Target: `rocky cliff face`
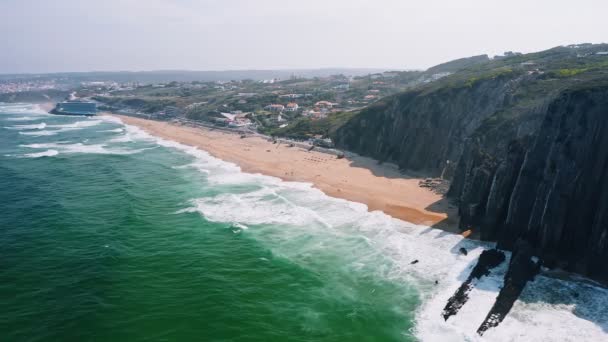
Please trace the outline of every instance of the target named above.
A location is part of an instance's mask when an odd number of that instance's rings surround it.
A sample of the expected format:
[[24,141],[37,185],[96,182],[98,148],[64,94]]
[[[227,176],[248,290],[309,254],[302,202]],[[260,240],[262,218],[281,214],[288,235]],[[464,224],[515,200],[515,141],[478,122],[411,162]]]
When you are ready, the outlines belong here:
[[412,91],[387,98],[367,108],[339,129],[334,139],[338,145],[360,154],[370,156],[382,161],[390,161],[405,169],[417,171],[424,171],[434,176],[440,176],[444,170],[449,174],[453,169],[450,164],[454,165],[462,153],[464,142],[480,125],[485,119],[510,103],[514,90],[523,78],[503,76],[469,85],[436,89]]
[[548,105],[541,126],[533,137],[527,140],[513,141],[502,158],[498,158],[492,163],[481,157],[479,149],[462,156],[450,194],[459,199],[462,227],[472,226],[480,229],[483,239],[498,240],[500,247],[510,249],[518,238],[524,238],[532,244],[547,266],[556,266],[597,278],[608,279],[608,208],[608,121],[608,86],[596,86],[564,91]]
[[585,45],[574,48],[562,47],[538,53],[495,60],[463,70],[434,83],[384,99],[360,112],[338,130],[334,138],[338,146],[384,161],[394,162],[403,169],[423,172],[430,176],[442,176],[452,181],[448,196],[458,203],[461,229],[474,229],[485,240],[497,241],[499,248],[512,249],[516,240],[525,240],[548,267],[558,267],[608,281],[608,203],[608,57],[596,52],[608,46]]

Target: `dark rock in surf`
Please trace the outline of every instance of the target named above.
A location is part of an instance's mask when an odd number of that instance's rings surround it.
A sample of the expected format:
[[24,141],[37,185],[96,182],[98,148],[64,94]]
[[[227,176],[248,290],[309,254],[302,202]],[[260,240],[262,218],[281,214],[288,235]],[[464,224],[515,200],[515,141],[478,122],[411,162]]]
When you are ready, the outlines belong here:
[[490,270],[501,264],[505,259],[504,253],[495,249],[487,250],[482,252],[476,265],[465,282],[461,285],[454,295],[449,299],[443,311],[442,315],[446,321],[451,316],[456,314],[460,309],[469,299],[468,294],[474,286],[473,281],[489,274]]
[[540,261],[535,262],[533,259],[533,248],[527,241],[520,239],[514,244],[514,249],[508,271],[505,275],[503,288],[500,291],[495,303],[486,317],[484,321],[477,330],[478,334],[481,335],[490,328],[498,326],[503,320],[509,312],[523,290],[528,281],[532,281],[537,273],[539,273],[541,265]]
[[460,248],[459,251],[461,254],[467,256],[468,254],[467,250],[464,248]]

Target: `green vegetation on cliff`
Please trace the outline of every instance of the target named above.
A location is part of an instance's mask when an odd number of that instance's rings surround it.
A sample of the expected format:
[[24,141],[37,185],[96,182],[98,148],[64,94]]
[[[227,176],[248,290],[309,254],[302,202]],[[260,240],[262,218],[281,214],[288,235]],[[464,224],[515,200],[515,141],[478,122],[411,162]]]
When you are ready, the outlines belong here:
[[402,168],[447,178],[452,181],[448,196],[459,205],[460,228],[475,230],[483,240],[497,241],[500,248],[511,249],[520,240],[525,240],[548,267],[559,267],[604,280],[608,279],[608,268],[604,262],[608,256],[608,244],[604,239],[608,234],[608,179],[605,175],[608,163],[608,100],[608,44],[583,44],[556,48],[531,54],[510,54],[463,68],[450,75],[399,94],[387,97],[363,109],[335,130],[334,142],[340,147],[384,161],[394,162]]
[[350,119],[357,113],[353,112],[340,112],[318,120],[312,120],[306,117],[302,117],[289,124],[288,126],[281,128],[269,130],[265,133],[272,135],[286,137],[299,140],[307,139],[316,135],[320,135],[325,138],[333,136],[338,128]]

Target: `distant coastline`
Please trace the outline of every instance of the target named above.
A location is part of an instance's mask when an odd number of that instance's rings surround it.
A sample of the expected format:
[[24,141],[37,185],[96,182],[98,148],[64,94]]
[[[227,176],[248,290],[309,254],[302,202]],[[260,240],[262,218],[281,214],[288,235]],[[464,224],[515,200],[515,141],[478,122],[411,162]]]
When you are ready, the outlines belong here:
[[248,137],[241,139],[238,135],[214,130],[189,127],[163,122],[112,114],[105,114],[120,118],[124,123],[138,127],[151,134],[162,138],[197,147],[223,160],[236,163],[246,172],[259,173],[280,178],[287,181],[311,182],[314,186],[330,196],[366,204],[370,211],[379,210],[393,217],[416,224],[431,226],[458,234],[456,209],[448,204],[446,199],[430,190],[419,186],[420,178],[406,177],[390,166],[380,165],[374,160],[362,157],[338,159],[331,155],[273,143],[258,137]]

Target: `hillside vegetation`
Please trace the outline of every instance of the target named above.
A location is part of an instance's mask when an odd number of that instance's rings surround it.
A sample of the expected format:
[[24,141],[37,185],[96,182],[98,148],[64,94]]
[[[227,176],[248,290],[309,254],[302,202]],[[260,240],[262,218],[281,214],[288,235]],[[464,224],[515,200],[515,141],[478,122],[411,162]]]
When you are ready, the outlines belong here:
[[582,44],[558,47],[537,53],[523,54],[510,53],[504,56],[486,60],[480,58],[447,76],[381,100],[359,111],[332,133],[332,138],[340,147],[384,161],[394,162],[402,168],[448,178],[452,183],[448,196],[459,205],[461,229],[474,229],[483,239],[497,241],[502,248],[512,249],[517,240],[526,240],[549,267],[559,267],[603,279],[608,279],[608,265],[600,260],[608,260],[608,197],[602,194],[608,193],[608,158],[606,138],[608,127],[608,44]]

